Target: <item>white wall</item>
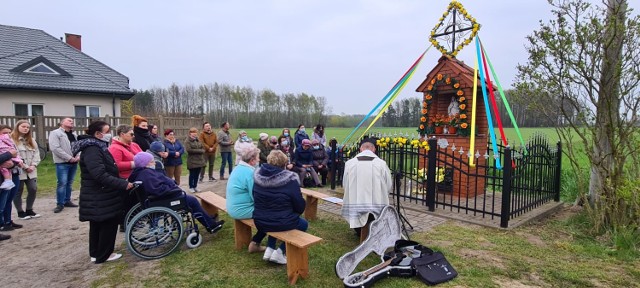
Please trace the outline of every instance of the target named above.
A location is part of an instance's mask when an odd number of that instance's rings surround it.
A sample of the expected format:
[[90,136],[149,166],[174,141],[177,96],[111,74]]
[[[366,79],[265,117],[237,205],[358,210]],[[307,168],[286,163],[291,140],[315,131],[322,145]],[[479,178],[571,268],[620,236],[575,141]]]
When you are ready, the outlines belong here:
[[11,91],[0,91],[0,115],[5,116],[15,116],[14,104],[43,104],[44,112],[44,116],[75,116],[74,105],[91,106],[99,106],[101,118],[107,115],[121,117],[120,108],[121,101],[116,95],[115,106],[116,115],[113,115],[113,104],[111,96],[80,94],[59,94],[48,92],[33,92]]

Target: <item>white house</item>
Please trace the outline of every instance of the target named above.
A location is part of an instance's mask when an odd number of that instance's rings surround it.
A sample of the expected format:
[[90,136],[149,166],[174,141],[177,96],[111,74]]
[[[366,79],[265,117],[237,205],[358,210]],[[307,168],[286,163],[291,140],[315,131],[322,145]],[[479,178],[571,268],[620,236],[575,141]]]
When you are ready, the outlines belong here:
[[0,116],[64,116],[87,117],[120,116],[120,102],[129,99],[135,94],[129,87],[129,79],[125,76],[81,51],[81,35],[66,34],[66,43],[41,30],[14,26],[0,25]]

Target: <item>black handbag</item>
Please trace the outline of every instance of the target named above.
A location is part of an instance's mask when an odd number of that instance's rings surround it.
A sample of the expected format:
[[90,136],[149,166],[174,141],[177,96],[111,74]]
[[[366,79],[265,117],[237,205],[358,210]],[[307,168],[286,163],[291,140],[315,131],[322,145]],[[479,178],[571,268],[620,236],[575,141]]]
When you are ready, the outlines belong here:
[[434,285],[445,282],[455,278],[458,274],[457,272],[446,259],[442,253],[438,252],[434,252],[430,254],[422,254],[420,257],[412,259],[411,265],[415,270],[417,275],[420,280],[429,285]]

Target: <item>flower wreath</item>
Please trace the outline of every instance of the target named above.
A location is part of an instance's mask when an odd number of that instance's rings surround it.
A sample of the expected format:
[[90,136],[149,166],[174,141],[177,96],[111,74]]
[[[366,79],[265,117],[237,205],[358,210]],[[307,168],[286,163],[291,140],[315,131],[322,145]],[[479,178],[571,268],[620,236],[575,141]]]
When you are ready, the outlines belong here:
[[[448,6],[447,9],[439,20],[435,27],[431,31],[430,36],[430,40],[431,44],[443,54],[446,54],[455,57],[459,52],[462,48],[470,44],[472,40],[477,34],[477,33],[480,28],[480,24],[477,23],[475,18],[468,14],[466,10],[462,5],[462,4],[456,1],[452,1]],[[440,27],[444,25],[444,20],[454,9],[465,18],[470,21],[472,26],[471,34],[463,41],[452,51],[449,51],[438,42],[434,37],[437,31]]]
[[434,98],[437,94],[437,87],[442,86],[447,86],[451,85],[452,88],[457,90],[456,95],[459,105],[460,112],[459,113],[459,126],[457,132],[458,135],[469,136],[469,120],[466,109],[467,105],[466,98],[458,80],[452,77],[449,77],[438,73],[437,76],[432,80],[428,86],[422,102],[422,106],[420,122],[417,132],[421,135],[433,134],[434,130],[432,123],[429,118],[428,112]]

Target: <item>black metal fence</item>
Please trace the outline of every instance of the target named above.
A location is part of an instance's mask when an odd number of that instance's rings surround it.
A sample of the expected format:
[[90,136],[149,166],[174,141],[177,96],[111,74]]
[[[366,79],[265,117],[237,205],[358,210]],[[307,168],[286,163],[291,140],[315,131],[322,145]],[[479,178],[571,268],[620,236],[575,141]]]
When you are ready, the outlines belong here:
[[[513,148],[497,144],[497,153],[493,152],[491,143],[470,152],[468,147],[456,147],[448,144],[446,140],[431,138],[425,142],[401,137],[385,137],[377,139],[376,148],[378,156],[386,161],[391,171],[397,176],[396,182],[401,186],[394,189],[394,197],[399,197],[406,201],[423,205],[432,212],[441,209],[482,217],[499,218],[501,227],[508,227],[509,220],[522,215],[550,201],[559,201],[561,158],[561,142],[556,143],[556,147],[551,147],[544,135],[534,135],[524,147]],[[339,148],[332,144],[332,160],[333,166],[332,189],[336,184],[341,185],[343,163],[358,154],[358,148],[354,146]]]

